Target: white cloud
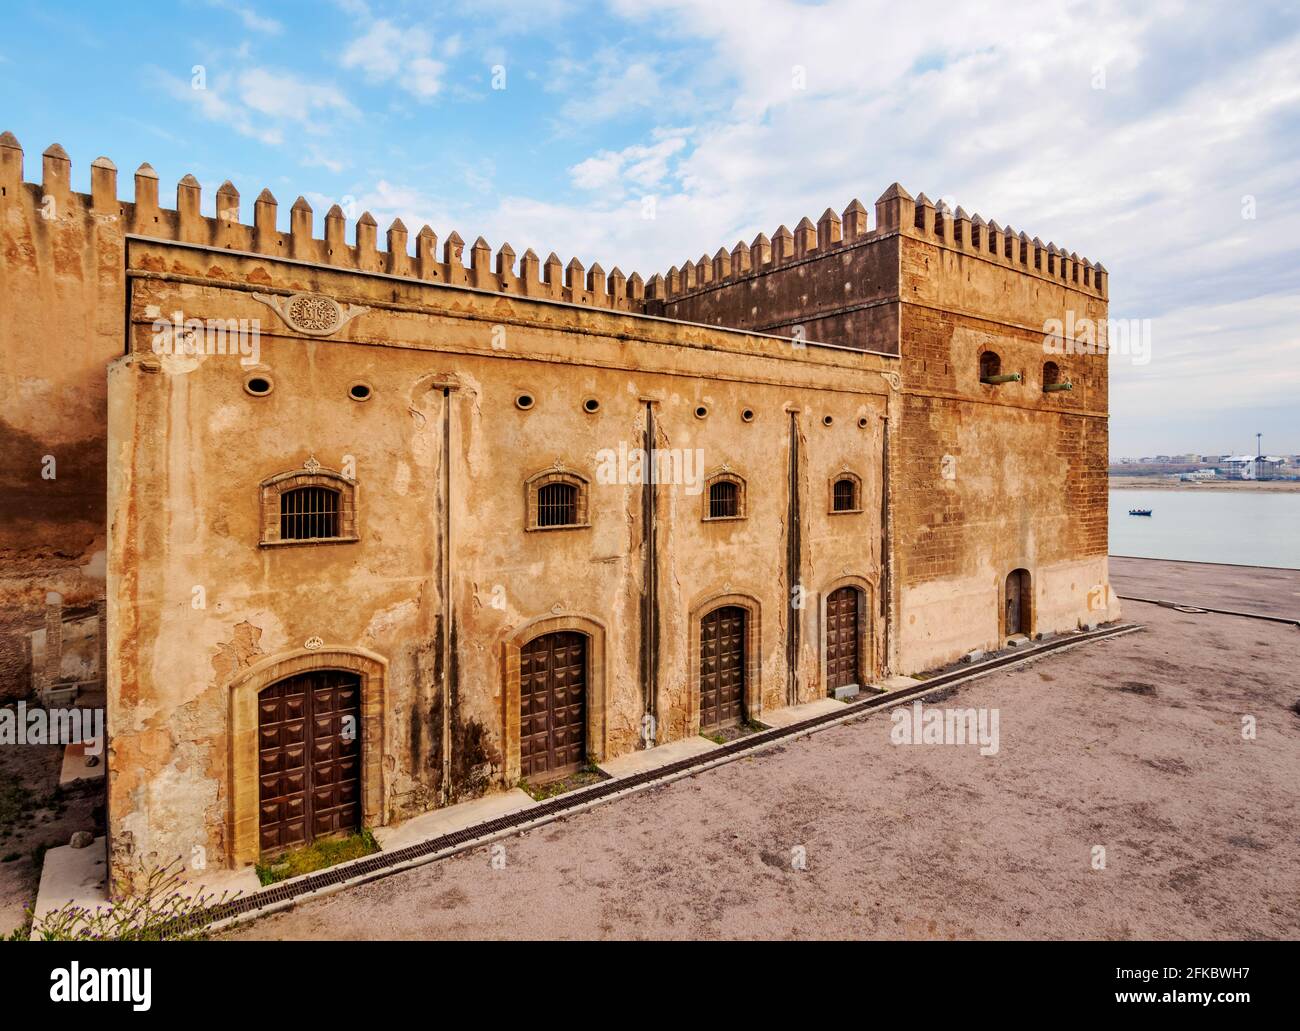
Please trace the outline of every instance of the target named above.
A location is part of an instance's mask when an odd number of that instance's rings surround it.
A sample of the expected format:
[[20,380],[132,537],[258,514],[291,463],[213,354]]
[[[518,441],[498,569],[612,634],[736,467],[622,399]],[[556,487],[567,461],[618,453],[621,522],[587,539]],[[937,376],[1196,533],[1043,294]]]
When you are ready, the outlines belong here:
[[441,90],[441,80],[446,67],[443,63],[427,57],[420,57],[412,60],[407,66],[403,86],[414,95],[421,98],[431,98]]
[[569,173],[575,185],[586,190],[603,190],[616,189],[621,193],[624,186],[635,186],[644,191],[662,184],[668,173],[670,160],[686,146],[685,132],[679,130],[674,134],[666,135],[649,145],[633,145],[617,152],[603,151],[571,167]]
[[241,73],[237,78],[239,99],[249,108],[272,118],[309,124],[316,112],[335,112],[350,116],[356,114],[356,110],[343,94],[333,86],[303,81],[290,74],[273,72],[263,68],[252,68]]
[[[419,99],[426,100],[435,96],[441,91],[446,65],[433,57],[433,39],[427,31],[417,26],[400,28],[389,20],[380,19],[373,22],[365,33],[353,41],[343,52],[342,61],[343,67],[360,69],[370,83],[395,82],[398,86]],[[449,50],[443,49],[449,56],[458,49],[458,42]]]
[[209,0],[210,5],[216,8],[223,9],[237,15],[246,28],[252,31],[268,34],[279,34],[284,26],[273,18],[263,16],[250,7],[237,4],[229,0]]
[[208,120],[229,126],[242,135],[276,146],[283,144],[289,127],[314,135],[326,135],[331,131],[333,118],[352,119],[358,112],[344,95],[333,86],[307,81],[287,73],[252,66],[237,72],[226,72],[208,78],[201,88],[195,88],[194,83],[157,70],[154,76],[159,85],[174,98],[193,106]]

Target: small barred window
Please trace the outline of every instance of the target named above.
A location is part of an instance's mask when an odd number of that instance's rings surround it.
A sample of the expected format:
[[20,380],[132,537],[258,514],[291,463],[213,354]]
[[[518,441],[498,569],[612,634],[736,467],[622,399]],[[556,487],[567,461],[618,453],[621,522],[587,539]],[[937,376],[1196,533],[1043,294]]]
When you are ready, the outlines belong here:
[[741,519],[746,518],[746,482],[743,477],[724,467],[706,477],[702,517],[705,521]]
[[540,488],[537,493],[537,526],[542,527],[570,526],[578,524],[578,491],[575,485],[564,483],[551,483]]
[[352,542],[357,540],[357,483],[340,473],[322,468],[313,456],[303,469],[280,473],[260,483],[260,546],[274,546],[283,544]]
[[709,510],[710,518],[734,518],[739,514],[738,507],[738,489],[735,483],[728,481],[720,481],[710,485],[709,498]]
[[335,538],[339,536],[339,492],[330,488],[310,486],[287,490],[280,495],[280,540],[309,540]]
[[531,476],[525,483],[526,520],[525,527],[529,531],[589,527],[589,485],[586,479],[577,473],[558,468],[554,468]]
[[859,476],[845,469],[835,474],[828,482],[829,510],[830,514],[845,513],[856,513],[862,511],[862,482]]

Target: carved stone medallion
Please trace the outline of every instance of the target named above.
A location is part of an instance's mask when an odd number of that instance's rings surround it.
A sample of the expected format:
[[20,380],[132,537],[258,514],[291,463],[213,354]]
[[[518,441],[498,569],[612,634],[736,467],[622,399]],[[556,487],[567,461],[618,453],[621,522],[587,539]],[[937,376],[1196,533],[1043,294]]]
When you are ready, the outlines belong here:
[[290,328],[306,335],[321,336],[332,335],[354,318],[368,311],[368,307],[349,304],[344,306],[326,295],[299,293],[287,297],[257,293],[253,293],[254,298],[272,308]]

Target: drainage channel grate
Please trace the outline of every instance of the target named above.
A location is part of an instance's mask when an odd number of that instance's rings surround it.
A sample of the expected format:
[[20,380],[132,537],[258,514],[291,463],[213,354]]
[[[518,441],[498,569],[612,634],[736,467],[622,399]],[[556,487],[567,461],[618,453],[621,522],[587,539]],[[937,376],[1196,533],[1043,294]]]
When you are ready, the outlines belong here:
[[1140,628],[1138,624],[1126,624],[1089,633],[1050,641],[1026,651],[1003,656],[919,681],[916,685],[858,701],[794,725],[757,732],[704,753],[623,778],[611,780],[543,802],[535,806],[395,850],[356,860],[346,866],[311,874],[299,880],[211,906],[195,916],[169,924],[167,930],[186,930],[249,913],[358,878],[365,878],[389,869],[587,805],[594,801],[657,781],[672,778],[693,768],[710,766],[730,756],[788,737],[798,736],[828,723],[890,707],[907,698],[1067,646],[1114,636]]

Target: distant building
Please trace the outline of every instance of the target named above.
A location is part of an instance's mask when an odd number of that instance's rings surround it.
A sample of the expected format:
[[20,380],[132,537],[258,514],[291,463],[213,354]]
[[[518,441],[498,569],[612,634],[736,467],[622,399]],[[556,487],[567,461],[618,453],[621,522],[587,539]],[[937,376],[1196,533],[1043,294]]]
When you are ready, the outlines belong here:
[[1240,480],[1252,480],[1256,478],[1256,456],[1249,455],[1227,456],[1219,463],[1219,470],[1225,478]]
[[1286,459],[1281,456],[1261,456],[1256,461],[1256,467],[1255,474],[1257,479],[1264,480],[1284,479],[1288,474],[1285,469]]

